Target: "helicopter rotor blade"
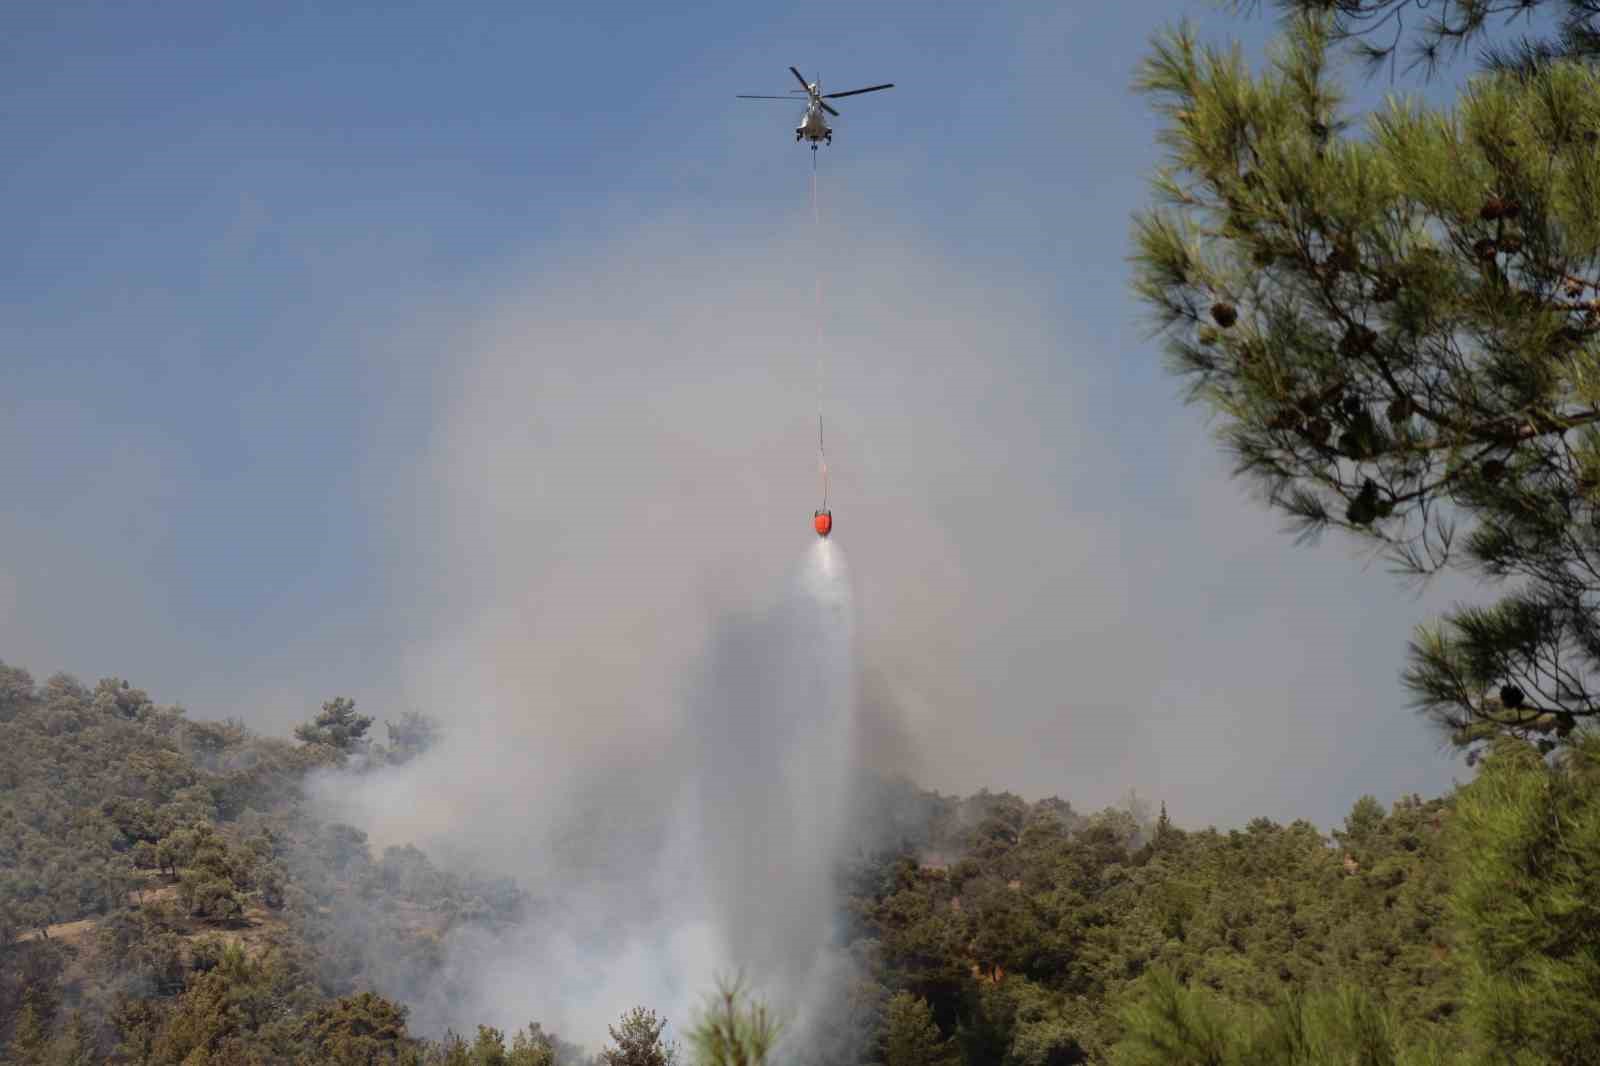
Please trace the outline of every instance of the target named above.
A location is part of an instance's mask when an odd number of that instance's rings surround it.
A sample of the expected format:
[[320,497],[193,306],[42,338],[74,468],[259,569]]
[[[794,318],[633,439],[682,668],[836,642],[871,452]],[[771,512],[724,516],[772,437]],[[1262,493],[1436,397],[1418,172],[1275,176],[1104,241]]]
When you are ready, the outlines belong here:
[[806,81],[803,75],[794,67],[790,65],[791,72],[801,84],[808,94],[812,91],[810,83]]
[[820,98],[819,98],[817,102],[823,110],[836,117],[839,117],[839,112]]
[[736,98],[747,99],[759,99],[782,100],[792,103],[798,102],[793,100],[792,96],[760,95],[736,94]]
[[827,99],[837,98],[850,96],[892,88],[894,87],[894,83],[888,83],[860,89],[842,92],[825,94],[822,98]]

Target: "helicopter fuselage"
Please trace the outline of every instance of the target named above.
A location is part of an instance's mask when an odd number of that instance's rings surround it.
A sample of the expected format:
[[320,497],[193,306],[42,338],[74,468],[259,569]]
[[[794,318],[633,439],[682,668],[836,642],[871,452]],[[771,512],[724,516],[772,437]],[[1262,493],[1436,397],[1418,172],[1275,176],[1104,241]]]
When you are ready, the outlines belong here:
[[815,143],[831,142],[831,129],[820,106],[815,103],[810,103],[795,130],[796,141],[805,140]]

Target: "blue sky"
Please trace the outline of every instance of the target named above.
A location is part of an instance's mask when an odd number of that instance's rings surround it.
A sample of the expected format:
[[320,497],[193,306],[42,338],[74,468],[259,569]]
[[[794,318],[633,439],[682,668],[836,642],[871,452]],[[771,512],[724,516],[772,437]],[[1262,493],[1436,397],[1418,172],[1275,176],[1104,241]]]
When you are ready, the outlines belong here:
[[[1219,17],[1211,5],[893,4],[820,3],[801,6],[516,4],[308,5],[12,5],[0,36],[3,140],[0,256],[0,657],[34,671],[123,676],[200,717],[236,716],[278,731],[340,691],[382,716],[414,703],[452,717],[446,674],[532,575],[565,565],[598,581],[620,554],[653,552],[646,539],[600,551],[588,530],[637,526],[662,487],[687,477],[662,442],[702,451],[765,493],[792,457],[802,494],[787,503],[803,536],[810,500],[809,380],[775,352],[811,353],[807,152],[792,142],[793,108],[733,96],[788,91],[790,63],[833,90],[892,80],[896,90],[841,102],[835,142],[821,157],[831,316],[825,322],[842,496],[857,492],[859,553],[843,501],[839,538],[880,611],[884,656],[907,687],[951,701],[906,696],[897,761],[931,785],[1109,802],[1128,786],[1172,802],[1179,821],[1338,816],[1363,792],[1439,791],[1454,771],[1409,712],[1396,679],[1409,627],[1445,600],[1413,600],[1336,545],[1296,550],[1235,483],[1161,364],[1127,288],[1127,236],[1157,154],[1154,119],[1127,87],[1151,31],[1184,13],[1259,50],[1272,24]],[[982,354],[943,388],[892,331],[955,307],[971,311],[922,343],[970,334]],[[686,412],[616,467],[588,464],[587,432],[619,410]],[[737,518],[698,533],[696,571],[746,574]],[[503,361],[509,320],[532,336],[559,320],[564,356],[525,380],[538,351]],[[495,382],[559,380],[579,399],[541,423],[535,387],[523,419]],[[637,345],[624,360],[588,356],[582,330],[625,307]],[[898,522],[951,571],[892,569]],[[504,504],[551,468],[593,493]],[[780,339],[740,353],[702,340],[736,319]],[[1093,533],[1054,552],[1031,507]],[[950,652],[918,662],[909,620],[935,617],[927,638]],[[772,467],[746,460],[741,441],[771,429]],[[877,343],[909,360],[855,358]],[[1014,545],[1039,539],[1024,567]]]

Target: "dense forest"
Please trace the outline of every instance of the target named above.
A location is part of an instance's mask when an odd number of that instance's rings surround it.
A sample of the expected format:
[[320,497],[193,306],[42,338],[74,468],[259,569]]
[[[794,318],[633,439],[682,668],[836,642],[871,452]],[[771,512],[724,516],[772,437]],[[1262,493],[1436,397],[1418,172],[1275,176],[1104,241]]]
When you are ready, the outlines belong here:
[[[1134,804],[1083,815],[1058,798],[1031,804],[1003,792],[956,799],[881,780],[870,802],[894,817],[893,839],[844,870],[848,944],[864,975],[826,1048],[780,1045],[794,1062],[908,1063],[1453,1062],[1468,1048],[1516,1049],[1523,1062],[1591,1062],[1600,1046],[1600,1016],[1593,1007],[1600,951],[1593,878],[1600,872],[1600,745],[1577,743],[1555,760],[1510,737],[1493,746],[1473,783],[1444,798],[1405,797],[1388,810],[1364,796],[1329,839],[1311,825],[1257,819],[1242,829],[1189,831]],[[418,714],[389,724],[388,744],[368,741],[370,723],[348,700],[332,700],[289,741],[257,736],[236,723],[196,722],[116,678],[88,687],[61,675],[38,685],[22,668],[0,668],[0,1030],[9,1063],[582,1063],[586,1053],[538,1025],[425,1040],[407,1030],[407,1008],[374,989],[447,979],[437,968],[439,940],[455,925],[525,922],[536,909],[517,886],[444,871],[409,846],[374,855],[359,829],[316,821],[299,795],[304,773],[342,761],[355,774],[425,755],[435,729]],[[621,1004],[605,1062],[663,1062],[681,1056],[646,1005]],[[751,1010],[730,1000],[728,1024],[751,1021]],[[364,923],[383,935],[350,937]]]

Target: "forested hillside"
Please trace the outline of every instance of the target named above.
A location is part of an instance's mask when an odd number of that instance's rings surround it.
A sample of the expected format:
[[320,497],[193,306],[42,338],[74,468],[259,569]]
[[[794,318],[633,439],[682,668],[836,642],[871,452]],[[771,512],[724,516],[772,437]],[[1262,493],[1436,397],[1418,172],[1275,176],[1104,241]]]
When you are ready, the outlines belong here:
[[[1059,798],[1031,804],[1005,792],[955,799],[882,781],[867,804],[892,832],[880,853],[858,855],[842,873],[849,948],[862,967],[827,1046],[785,1047],[795,1061],[867,1063],[1330,1062],[1337,1046],[1384,1048],[1373,1061],[1454,1061],[1469,1048],[1544,1046],[1531,1061],[1589,1062],[1600,1044],[1600,1022],[1561,995],[1594,986],[1600,940],[1592,878],[1600,869],[1600,804],[1587,743],[1553,767],[1520,741],[1504,741],[1487,759],[1477,782],[1451,798],[1404,798],[1389,811],[1363,797],[1330,839],[1308,824],[1257,819],[1242,829],[1187,831],[1136,806],[1081,815]],[[0,668],[0,1033],[12,1063],[527,1063],[582,1060],[583,1054],[540,1028],[425,1040],[408,1031],[406,1006],[375,992],[441,982],[440,941],[453,927],[532,921],[538,908],[516,886],[441,870],[409,846],[374,855],[359,829],[317,822],[298,797],[302,774],[342,762],[355,774],[425,755],[433,726],[416,715],[393,724],[388,745],[367,742],[369,722],[346,700],[333,700],[290,741],[255,736],[238,724],[196,722],[116,679],[89,688],[62,676],[37,686],[23,669]],[[639,1013],[610,1054],[666,1055],[658,1023]],[[1552,846],[1538,857],[1525,845],[1533,834]]]
[[[437,969],[439,939],[455,924],[520,921],[527,901],[514,885],[475,880],[438,869],[415,848],[393,847],[373,856],[363,833],[349,826],[320,824],[300,803],[300,778],[309,769],[340,763],[357,747],[370,768],[414,757],[426,743],[426,723],[412,715],[393,725],[388,746],[365,744],[369,721],[338,699],[298,732],[301,744],[253,735],[236,723],[197,723],[117,679],[90,688],[60,675],[38,687],[24,670],[0,665],[0,995],[0,1027],[10,1063],[238,1063],[304,1061],[467,1062],[467,1045],[455,1039],[428,1046],[407,1036],[404,1007],[370,993],[374,983],[403,988],[444,979]],[[510,1062],[531,1063],[563,1046],[536,1029],[513,1037]],[[477,1037],[479,1057],[504,1037],[488,1030]]]

